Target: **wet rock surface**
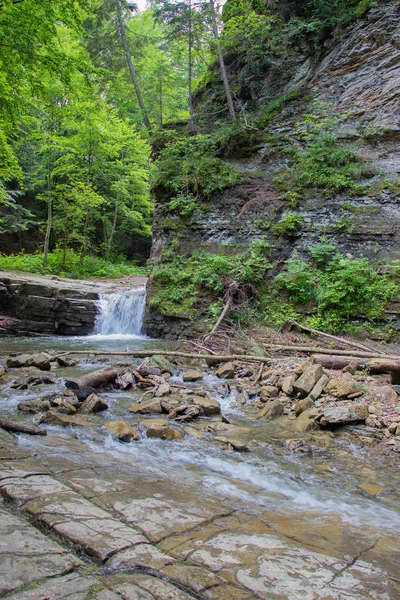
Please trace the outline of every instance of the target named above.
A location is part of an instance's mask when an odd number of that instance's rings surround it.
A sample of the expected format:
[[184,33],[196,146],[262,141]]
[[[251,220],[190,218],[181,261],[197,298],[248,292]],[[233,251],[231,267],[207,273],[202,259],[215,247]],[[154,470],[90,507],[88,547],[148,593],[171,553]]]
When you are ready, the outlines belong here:
[[[0,430],[0,495],[4,500],[0,512],[0,529],[5,542],[0,547],[0,578],[7,598],[33,600],[75,598],[162,600],[332,599],[337,598],[394,600],[400,596],[397,574],[400,548],[395,532],[398,522],[395,461],[398,454],[390,451],[385,441],[396,440],[396,430],[381,441],[373,435],[386,430],[365,424],[366,418],[389,420],[400,405],[392,386],[367,376],[337,372],[319,372],[310,389],[322,388],[314,395],[295,391],[296,381],[313,366],[306,363],[299,369],[285,360],[263,372],[260,382],[254,383],[260,366],[232,364],[229,381],[216,376],[217,367],[198,369],[203,377],[184,382],[185,366],[170,365],[167,379],[147,365],[146,378],[134,364],[119,367],[117,380],[97,389],[95,394],[109,407],[101,412],[81,415],[78,408],[84,404],[62,382],[70,379],[70,369],[87,373],[95,371],[97,365],[52,366],[55,375],[50,394],[48,383],[19,390],[10,388],[14,379],[27,381],[26,367],[7,369],[2,408],[9,418],[30,422],[44,417],[48,435],[38,440],[22,434],[13,436]],[[362,424],[334,428],[321,424],[323,416],[339,410],[356,411],[362,406]],[[356,383],[363,395],[353,398],[331,395],[328,382],[333,382]],[[19,411],[17,405],[28,402],[32,389],[40,402],[52,404],[46,413]],[[379,469],[383,451],[389,452],[386,458],[390,473],[386,480]],[[62,400],[77,406],[78,414],[64,414]],[[310,405],[296,417],[299,401]],[[166,383],[169,387],[161,398],[155,394]],[[10,530],[19,534],[9,543]],[[64,377],[58,376],[59,367],[67,370]]]

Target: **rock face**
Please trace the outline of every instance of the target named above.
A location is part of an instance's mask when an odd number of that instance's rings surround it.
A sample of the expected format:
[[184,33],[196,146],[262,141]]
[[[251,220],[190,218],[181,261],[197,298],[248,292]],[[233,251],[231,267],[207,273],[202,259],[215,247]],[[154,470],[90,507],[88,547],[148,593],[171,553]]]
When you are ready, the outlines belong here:
[[[195,211],[191,222],[180,229],[180,247],[174,251],[185,256],[199,248],[218,253],[223,246],[234,253],[249,246],[249,240],[265,239],[272,245],[271,260],[282,263],[296,252],[302,257],[309,257],[308,249],[324,236],[327,241],[337,244],[342,253],[381,259],[395,258],[400,241],[400,214],[396,192],[385,190],[374,193],[368,189],[352,194],[331,194],[329,200],[316,193],[300,203],[295,209],[303,218],[303,228],[293,236],[277,236],[264,224],[277,222],[282,214],[290,210],[288,203],[274,185],[274,174],[288,166],[287,160],[268,143],[251,156],[231,161],[232,166],[243,173],[243,181],[240,185],[213,195],[209,202],[200,201],[207,209]],[[279,96],[295,88],[299,95],[268,125],[269,136],[280,139],[294,131],[305,115],[313,111],[313,102],[326,103],[331,117],[349,112],[352,116],[335,132],[340,142],[366,158],[376,175],[368,182],[376,186],[381,179],[398,180],[400,165],[398,143],[400,135],[399,110],[400,79],[399,8],[398,1],[379,2],[379,7],[370,11],[366,18],[353,25],[341,41],[337,42],[319,64],[303,55],[289,70],[274,71],[274,83],[270,73],[260,74],[259,87],[266,97]],[[202,331],[202,307],[193,319],[168,315],[150,307],[149,302],[144,322],[146,332],[153,337],[167,336],[172,338]],[[176,231],[168,228],[168,198],[161,193],[156,203],[151,260],[159,264],[171,238],[176,237]],[[388,309],[396,326],[400,330],[400,301]],[[150,279],[148,290],[148,301],[153,295],[153,283]],[[352,226],[339,228],[341,222],[347,222]]]
[[93,285],[83,285],[44,278],[24,276],[14,276],[4,273],[0,273],[0,286],[3,291],[0,295],[0,311],[21,320],[20,327],[21,332],[26,332],[68,335],[87,335],[93,331],[97,311],[96,302],[100,295]]

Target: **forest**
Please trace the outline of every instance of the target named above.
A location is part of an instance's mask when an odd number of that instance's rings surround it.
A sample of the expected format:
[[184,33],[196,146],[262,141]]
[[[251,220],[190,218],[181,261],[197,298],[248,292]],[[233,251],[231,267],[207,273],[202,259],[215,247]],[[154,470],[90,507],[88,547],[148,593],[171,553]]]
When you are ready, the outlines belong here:
[[[167,303],[169,314],[192,314],[199,295],[216,290],[210,312],[219,315],[228,286],[235,282],[265,283],[272,265],[267,243],[257,238],[244,253],[231,257],[197,254],[182,259],[177,251],[179,237],[196,212],[205,210],[216,194],[241,183],[243,176],[228,160],[240,147],[243,156],[269,140],[268,123],[299,94],[296,88],[282,95],[262,85],[265,78],[283,77],[278,65],[300,51],[316,63],[351,24],[364,17],[377,3],[370,0],[230,0],[223,4],[212,0],[149,0],[144,10],[126,0],[0,0],[0,267],[75,277],[117,277],[126,273],[145,272],[152,242],[154,202],[162,203],[163,228],[171,234],[160,264],[154,268],[152,307],[158,309]],[[275,223],[259,225],[282,237],[301,230],[304,218],[294,210],[311,189],[326,196],[360,190],[359,180],[368,174],[368,165],[351,150],[338,144],[333,130],[346,116],[332,117],[321,103],[301,123],[303,152],[293,147],[283,149],[291,159],[291,168],[273,179],[289,208]],[[392,276],[379,277],[367,259],[348,260],[330,244],[315,248],[310,264],[295,258],[274,281],[275,297],[296,295],[296,303],[327,305],[330,315],[325,324],[334,329],[360,308],[359,298],[350,295],[345,308],[342,301],[355,272],[365,293],[365,312],[376,317],[397,289]],[[345,291],[331,290],[332,272]],[[337,232],[351,229],[347,218],[337,224]],[[397,182],[385,182],[382,188],[394,190]]]

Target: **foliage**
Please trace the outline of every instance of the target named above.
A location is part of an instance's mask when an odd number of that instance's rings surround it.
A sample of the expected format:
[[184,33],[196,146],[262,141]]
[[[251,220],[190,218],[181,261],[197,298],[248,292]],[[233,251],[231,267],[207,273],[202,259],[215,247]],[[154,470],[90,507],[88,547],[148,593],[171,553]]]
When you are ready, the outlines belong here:
[[293,212],[288,212],[283,215],[280,219],[277,224],[271,227],[271,231],[276,234],[283,235],[292,235],[298,232],[302,228],[303,222],[303,217],[299,213]]
[[275,277],[272,286],[273,291],[272,296],[284,301],[295,309],[307,308],[308,312],[313,312],[312,322],[326,329],[336,330],[345,328],[351,320],[361,317],[375,319],[382,317],[385,307],[399,289],[399,285],[390,276],[380,274],[367,258],[347,258],[335,251],[333,245],[321,244],[314,247],[311,252],[312,261],[308,263],[298,258],[293,258],[286,263],[286,270]]
[[163,314],[194,318],[199,299],[203,296],[222,300],[223,293],[231,283],[239,283],[262,284],[271,265],[269,258],[269,244],[262,240],[255,242],[243,252],[232,256],[221,254],[213,254],[202,249],[196,251],[191,255],[185,258],[179,256],[175,247],[163,257],[165,261],[154,268],[152,275],[155,292],[150,299],[150,305]]
[[145,273],[145,269],[120,259],[114,263],[98,257],[90,256],[86,256],[82,262],[80,256],[72,250],[68,250],[65,257],[61,250],[57,250],[49,254],[47,267],[43,267],[43,259],[41,253],[31,254],[5,255],[0,253],[0,269],[12,270],[40,274],[40,275],[49,274],[72,278],[116,278],[132,274],[141,274]]
[[152,183],[152,188],[163,187],[171,196],[168,209],[184,217],[189,217],[194,211],[200,197],[207,199],[214,193],[235,185],[241,181],[241,175],[232,167],[216,157],[219,148],[216,140],[212,134],[200,134],[193,136],[184,136],[168,144],[162,149],[156,162],[156,168]]
[[315,102],[313,106],[313,112],[305,116],[304,122],[299,123],[295,136],[303,145],[303,150],[299,150],[293,146],[285,150],[292,160],[292,166],[276,175],[274,181],[276,186],[286,192],[285,196],[291,205],[295,205],[300,197],[310,191],[317,190],[326,196],[355,189],[357,180],[364,176],[371,175],[370,170],[351,149],[339,144],[335,133],[335,129],[340,121],[344,120],[349,116],[345,114],[333,118],[329,116],[329,105]]

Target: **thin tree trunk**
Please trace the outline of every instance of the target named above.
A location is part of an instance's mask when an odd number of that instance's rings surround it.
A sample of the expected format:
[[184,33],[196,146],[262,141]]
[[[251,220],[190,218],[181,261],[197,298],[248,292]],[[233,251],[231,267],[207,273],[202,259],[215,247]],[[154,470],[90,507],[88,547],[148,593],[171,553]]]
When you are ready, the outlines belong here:
[[192,92],[192,58],[193,38],[192,15],[192,2],[193,1],[189,0],[189,18],[188,49],[188,90],[189,112],[190,118],[189,122],[192,129],[194,128],[194,114]]
[[48,161],[47,178],[47,192],[46,190],[48,207],[47,222],[46,231],[44,244],[43,259],[43,265],[46,266],[48,261],[48,257],[52,224],[53,203],[52,196],[52,150],[50,150]]
[[109,259],[111,252],[112,244],[116,228],[117,221],[118,209],[117,200],[115,203],[115,208],[113,222],[112,227],[109,238],[107,244],[106,258]]
[[237,121],[236,114],[232,98],[230,87],[227,75],[223,56],[221,46],[219,42],[219,36],[216,15],[214,0],[210,0],[210,4],[211,10],[213,31],[219,59],[221,75],[225,90],[229,112],[232,121]]
[[159,96],[160,116],[160,126],[162,129],[163,125],[163,79],[162,74],[160,74],[159,85]]
[[121,37],[128,66],[133,85],[134,85],[139,105],[142,113],[143,121],[147,129],[151,131],[152,127],[146,111],[140,88],[139,84],[133,64],[126,36],[125,28],[125,24],[123,19],[120,1],[118,0],[117,3],[117,12],[119,28],[119,33]]

